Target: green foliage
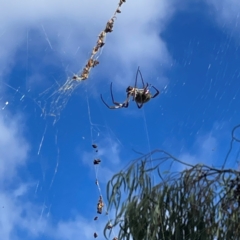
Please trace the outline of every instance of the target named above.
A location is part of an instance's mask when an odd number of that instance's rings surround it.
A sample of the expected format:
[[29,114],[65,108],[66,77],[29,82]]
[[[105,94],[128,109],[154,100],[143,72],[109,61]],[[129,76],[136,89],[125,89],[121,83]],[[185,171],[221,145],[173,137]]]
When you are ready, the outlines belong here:
[[[230,169],[220,169],[214,168],[201,164],[194,165],[186,164],[164,151],[158,150],[134,162],[124,170],[114,176],[109,182],[107,188],[108,205],[108,210],[115,210],[115,218],[111,222],[111,226],[119,229],[118,240],[130,239],[137,240],[170,240],[214,240],[239,239],[240,233],[240,172]],[[180,164],[183,170],[176,173],[166,172],[160,172],[166,162],[171,165],[174,163]],[[107,239],[109,229],[107,229],[108,223],[104,232]],[[161,155],[157,159],[152,159],[156,154]]]

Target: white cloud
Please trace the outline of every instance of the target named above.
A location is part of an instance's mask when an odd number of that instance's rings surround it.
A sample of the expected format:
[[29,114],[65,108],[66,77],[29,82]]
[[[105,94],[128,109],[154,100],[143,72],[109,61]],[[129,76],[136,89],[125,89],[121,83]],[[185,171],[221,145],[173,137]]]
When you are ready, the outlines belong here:
[[65,240],[89,239],[93,239],[95,237],[93,236],[95,232],[98,234],[98,239],[102,240],[105,239],[102,235],[103,230],[105,226],[105,225],[102,224],[102,221],[95,221],[93,225],[93,221],[88,221],[85,219],[78,216],[71,220],[67,222],[59,222],[56,227],[57,228],[51,229],[55,232],[52,232],[52,236],[54,239]]
[[[196,141],[194,143],[193,149],[194,153],[186,152],[184,152],[177,158],[184,162],[194,165],[199,164],[205,164],[209,166],[210,166],[215,163],[216,159],[216,154],[215,149],[218,148],[219,143],[220,139],[218,139],[211,133],[203,135],[197,137]],[[185,166],[181,165],[181,169],[185,169]]]
[[19,175],[19,167],[24,167],[27,163],[28,152],[30,148],[30,146],[23,135],[24,123],[23,119],[18,116],[5,117],[10,114],[5,110],[0,112],[0,167],[0,178],[1,182],[0,187],[0,207],[1,211],[0,218],[0,238],[6,240],[17,240],[21,239],[17,232],[19,230],[25,233],[25,237],[36,238],[42,236],[50,237],[52,239],[70,240],[85,239],[92,239],[95,231],[98,231],[99,239],[103,239],[102,234],[105,221],[100,221],[92,226],[93,219],[87,220],[78,214],[73,218],[57,222],[57,224],[53,224],[50,212],[50,208],[46,210],[45,204],[41,205],[34,203],[28,198],[34,194],[35,185],[34,182],[24,182]]
[[[9,71],[15,60],[17,51],[21,48],[26,49],[28,44],[35,44],[36,50],[44,42],[49,46],[48,51],[52,52],[63,59],[70,62],[73,67],[71,69],[76,71],[83,67],[97,39],[97,35],[103,30],[107,21],[113,14],[119,1],[105,0],[100,1],[94,0],[90,2],[86,0],[79,1],[73,0],[70,5],[68,0],[56,1],[30,1],[24,0],[20,2],[12,0],[5,1],[1,4],[0,17],[1,26],[0,33],[0,43],[4,48],[2,52],[0,60],[1,70]],[[134,1],[128,1],[122,5],[122,12],[116,20],[113,33],[108,34],[107,40],[104,51],[107,63],[103,64],[100,71],[105,71],[105,76],[107,76],[109,71],[109,64],[118,66],[121,79],[132,79],[133,69],[140,65],[144,68],[161,74],[162,70],[162,66],[168,65],[171,58],[168,53],[166,45],[160,36],[165,27],[167,22],[173,14],[175,9],[175,2],[150,0],[144,1],[132,0]],[[38,38],[31,39],[28,33],[32,30],[36,30]],[[45,64],[54,64],[53,62],[49,63],[45,60]],[[31,52],[27,53],[31,56]]]
[[[106,221],[101,219],[101,221],[93,222],[92,219],[86,219],[77,214],[72,218],[52,224],[51,215],[41,213],[45,206],[39,206],[26,199],[28,193],[33,191],[33,184],[29,184],[18,180],[18,186],[15,186],[13,191],[1,188],[0,191],[0,206],[1,210],[0,221],[0,230],[2,239],[7,240],[20,240],[15,231],[16,229],[20,229],[26,232],[27,235],[35,238],[40,236],[44,236],[53,239],[66,240],[89,239],[93,239],[94,232],[97,232],[100,240],[104,239],[102,236],[102,231]],[[10,143],[11,141],[16,150],[20,153],[20,160],[14,155],[15,161],[12,161],[12,168],[14,168],[14,175],[18,175],[16,169],[26,163],[27,154],[29,147],[21,131],[17,130],[18,127],[25,128],[21,118],[11,119],[1,116],[0,128],[4,130],[4,134],[8,137],[1,139],[1,143],[6,144]],[[209,166],[213,159],[213,149],[218,148],[218,142],[216,137],[211,133],[199,136],[195,143],[196,154],[184,153],[178,158],[191,164],[202,163],[207,163]],[[108,156],[105,160],[108,167],[100,170],[106,178],[114,168],[119,168],[120,164],[119,158],[120,150],[119,144],[106,138],[99,146],[99,157]],[[1,159],[5,164],[11,159],[12,155],[11,149],[9,149]],[[83,158],[87,158],[84,160],[89,163],[89,159],[92,159],[93,155],[85,154]],[[8,175],[1,176],[1,181],[8,179]],[[21,146],[21,150],[16,147]]]
[[[0,160],[1,158],[0,165],[0,181],[11,179],[13,179],[19,166],[23,166],[26,162],[26,159],[29,147],[22,135],[22,131],[24,127],[20,117],[18,116],[2,116],[3,110],[0,114]],[[3,112],[6,113],[6,111]]]
[[[1,238],[7,240],[11,238],[16,226],[23,225],[29,226],[25,221],[31,221],[33,216],[31,216],[31,207],[29,208],[29,204],[21,201],[20,202],[20,198],[26,194],[31,185],[22,183],[18,175],[19,167],[24,167],[26,163],[28,154],[29,146],[25,139],[23,135],[24,126],[22,118],[17,115],[9,117],[10,114],[5,110],[0,112],[0,160],[0,179],[1,183],[0,188],[0,205],[1,209],[0,222],[0,226]],[[23,212],[27,213],[28,217],[30,213],[30,218],[27,217],[23,218],[22,215]]]
[[123,11],[116,22],[116,29],[110,38],[112,39],[111,43],[111,54],[123,64],[124,68],[130,69],[139,65],[152,69],[153,66],[169,63],[170,57],[168,54],[166,46],[160,37],[161,32],[163,32],[166,23],[170,18],[174,11],[174,5],[166,1],[150,1],[144,2],[128,1],[124,7]]
[[238,33],[240,28],[240,2],[237,0],[220,0],[222,1],[214,0],[205,0],[206,2],[210,7],[210,8],[214,14],[217,22],[220,26],[221,27],[227,26],[231,31],[232,33],[232,29],[235,33]]
[[[71,69],[79,70],[85,63],[100,31],[104,28],[107,21],[112,15],[117,7],[118,1],[108,0],[84,0],[80,1],[74,0],[70,3],[66,0],[39,1],[35,0],[31,1],[25,0],[20,1],[10,0],[1,2],[0,17],[0,45],[3,46],[0,58],[0,71],[2,75],[8,74],[20,56],[19,50],[26,50],[26,59],[34,53],[28,52],[28,45],[34,46],[36,50],[43,44],[47,44],[47,51],[71,64]],[[18,170],[26,165],[30,145],[24,137],[24,124],[22,118],[16,115],[7,118],[7,111],[0,112],[0,179],[2,183],[7,181],[13,184],[11,191],[0,185],[0,205],[2,209],[0,217],[0,237],[5,240],[18,239],[15,229],[25,230],[27,235],[34,236],[46,235],[56,239],[70,240],[81,239],[93,239],[94,229],[102,231],[102,225],[96,226],[91,226],[90,222],[78,215],[72,219],[60,222],[54,225],[46,214],[41,214],[44,207],[33,203],[27,198],[29,193],[33,191],[33,185],[21,180]],[[109,77],[115,69],[113,67],[109,72],[109,64],[116,66],[119,71],[118,82],[124,85],[130,81],[138,65],[152,73],[157,72],[161,75],[162,67],[166,67],[171,61],[166,45],[161,38],[161,34],[175,10],[175,2],[150,0],[146,1],[132,0],[123,4],[122,11],[116,20],[113,33],[108,35],[104,51],[105,63],[101,62],[104,56],[101,56],[99,70]],[[105,156],[104,163],[101,169],[99,179],[107,181],[115,169],[121,168],[119,144],[106,138],[104,146],[100,146],[99,156]],[[41,69],[33,65],[33,73],[28,79],[36,84],[41,83]],[[56,64],[45,57],[39,65],[47,66],[51,64]],[[30,33],[35,30],[35,39]],[[87,159],[89,163],[89,155],[85,155]],[[68,67],[63,63],[63,68]],[[22,67],[26,70],[26,65]]]

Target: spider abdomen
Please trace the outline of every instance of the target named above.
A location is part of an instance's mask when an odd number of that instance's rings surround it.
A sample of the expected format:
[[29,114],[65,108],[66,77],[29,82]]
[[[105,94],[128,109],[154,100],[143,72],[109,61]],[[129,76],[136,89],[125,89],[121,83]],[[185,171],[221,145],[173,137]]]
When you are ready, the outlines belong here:
[[135,97],[135,100],[136,102],[142,104],[140,103],[145,103],[149,101],[151,99],[151,95],[150,93],[146,93],[143,91],[138,91]]

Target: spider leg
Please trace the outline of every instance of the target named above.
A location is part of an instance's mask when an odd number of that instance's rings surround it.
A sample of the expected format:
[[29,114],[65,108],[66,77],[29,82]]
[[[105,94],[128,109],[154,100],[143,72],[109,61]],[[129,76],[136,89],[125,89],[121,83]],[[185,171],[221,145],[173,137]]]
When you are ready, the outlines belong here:
[[[115,105],[114,96],[113,98],[112,85],[112,81],[110,85],[110,89],[112,101]],[[119,103],[116,104],[117,106]]]
[[156,91],[156,93],[150,98],[155,98],[158,94],[159,96],[160,91],[156,88],[153,86],[152,86]]
[[112,102],[116,105],[115,108],[120,108],[124,107],[127,108],[128,106],[129,99],[128,98],[130,97],[127,97],[126,101],[123,103],[116,102],[114,99],[112,89],[112,81],[110,87],[111,94]]
[[135,79],[134,89],[135,88],[137,87],[137,81],[138,77],[139,67],[138,67]]
[[[143,87],[145,90],[145,86],[143,78],[140,70],[138,66],[137,75],[136,77],[137,78],[139,72],[142,82]],[[137,83],[137,79],[136,79],[136,83]],[[135,85],[135,87],[136,87],[136,86]]]
[[115,109],[120,108],[120,105],[113,106],[109,106],[104,100],[102,96],[102,93],[100,96],[103,103],[110,109]]
[[126,101],[123,103],[116,102],[114,99],[112,89],[112,84],[111,82],[110,88],[111,96],[113,104],[115,104],[115,106],[109,106],[105,101],[102,96],[102,93],[100,96],[103,103],[110,109],[113,109],[124,108],[122,107],[126,108],[128,107],[130,95],[128,94]]
[[122,106],[122,107],[127,108],[129,104],[129,102],[125,102]]
[[148,90],[149,85],[148,82],[144,88],[144,92],[147,92]]
[[131,93],[129,93],[128,92],[127,97],[124,103],[123,102],[123,107],[127,108],[128,107],[131,95]]
[[142,109],[143,103],[140,104],[136,103],[138,108],[140,109],[141,107]]

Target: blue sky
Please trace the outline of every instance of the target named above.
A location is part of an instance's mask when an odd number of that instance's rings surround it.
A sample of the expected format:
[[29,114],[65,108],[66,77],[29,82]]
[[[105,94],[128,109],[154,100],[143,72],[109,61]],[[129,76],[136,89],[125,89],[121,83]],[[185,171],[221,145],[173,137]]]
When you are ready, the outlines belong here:
[[[0,20],[0,163],[0,238],[6,240],[93,239],[93,233],[98,232],[98,239],[103,239],[102,230],[109,217],[101,215],[98,221],[94,221],[99,192],[95,184],[96,174],[104,196],[106,184],[113,174],[119,171],[128,163],[139,156],[135,151],[145,153],[155,149],[162,149],[189,163],[204,163],[218,167],[222,164],[229,148],[231,137],[231,129],[240,122],[239,109],[239,80],[240,76],[239,19],[240,5],[237,0],[209,0],[181,1],[155,0],[141,1],[137,0],[127,1],[122,7],[122,13],[118,15],[113,32],[107,36],[106,44],[99,57],[100,64],[92,70],[89,79],[81,83],[74,92],[67,91],[63,92],[57,91],[67,79],[84,67],[99,34],[116,9],[118,1],[104,0],[60,1],[1,1]],[[100,93],[110,105],[110,83],[113,82],[114,95],[117,101],[125,101],[125,87],[133,85],[138,65],[140,67],[144,80],[160,90],[161,94],[139,110],[132,100],[128,109],[108,110],[100,99]],[[227,162],[227,167],[238,168],[237,161],[239,146],[235,144]],[[102,160],[101,164],[96,170],[92,163],[94,157]],[[99,150],[97,154],[92,148],[92,143],[96,143]],[[58,121],[54,124],[52,114],[56,114]],[[182,170],[178,165],[174,170]]]

